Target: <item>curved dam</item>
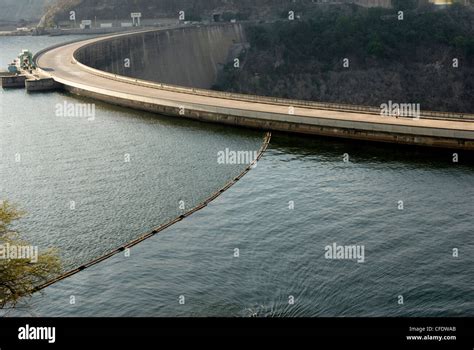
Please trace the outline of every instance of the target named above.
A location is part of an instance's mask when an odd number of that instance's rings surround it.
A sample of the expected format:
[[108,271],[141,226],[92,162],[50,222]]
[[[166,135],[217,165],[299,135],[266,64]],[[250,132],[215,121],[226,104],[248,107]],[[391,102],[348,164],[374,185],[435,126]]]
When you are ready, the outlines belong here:
[[147,32],[136,35],[120,36],[96,43],[91,43],[77,50],[75,57],[78,61],[88,66],[107,72],[125,76],[168,84],[207,89],[213,85],[221,68],[241,51],[245,42],[244,32],[240,24],[231,26],[218,26],[190,27],[181,29]]
[[172,116],[260,129],[374,141],[468,150],[474,150],[474,115],[453,113],[421,111],[419,118],[403,117],[382,117],[380,108],[293,100],[219,92],[209,90],[223,66],[238,56],[245,44],[245,30],[241,23],[143,31],[96,38],[46,49],[36,55],[35,59],[39,68],[67,90],[76,94],[123,106]]

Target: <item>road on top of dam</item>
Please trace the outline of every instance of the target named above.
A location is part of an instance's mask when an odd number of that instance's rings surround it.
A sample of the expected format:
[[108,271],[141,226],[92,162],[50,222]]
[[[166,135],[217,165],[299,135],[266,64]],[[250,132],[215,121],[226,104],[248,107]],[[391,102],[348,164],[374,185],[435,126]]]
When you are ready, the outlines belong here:
[[140,81],[136,82],[130,77],[128,81],[97,74],[94,70],[77,63],[74,57],[75,51],[86,45],[116,37],[138,33],[134,33],[114,35],[84,40],[45,50],[39,54],[36,60],[38,67],[58,82],[66,86],[104,96],[143,102],[143,103],[169,106],[211,111],[218,110],[224,110],[230,115],[243,115],[247,118],[254,118],[259,119],[258,115],[268,114],[290,123],[312,123],[313,119],[327,126],[332,124],[336,127],[364,130],[382,130],[386,132],[400,133],[404,134],[449,137],[473,141],[474,137],[474,122],[470,121],[439,119],[430,119],[422,114],[421,119],[386,117],[372,113],[320,109],[306,106],[298,106],[289,114],[290,105],[274,104],[265,101],[261,102],[256,101],[212,96],[160,89],[160,83],[148,82],[144,85],[140,85]]

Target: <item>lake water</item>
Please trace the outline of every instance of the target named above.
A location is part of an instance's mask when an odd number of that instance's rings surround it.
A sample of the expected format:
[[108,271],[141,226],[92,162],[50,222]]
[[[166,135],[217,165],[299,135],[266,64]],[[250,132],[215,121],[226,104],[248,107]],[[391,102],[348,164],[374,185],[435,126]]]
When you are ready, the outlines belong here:
[[[276,134],[260,163],[238,183],[203,210],[133,248],[129,257],[121,254],[46,289],[13,314],[50,316],[474,316],[474,161],[461,153],[458,164],[451,161],[453,152]],[[262,132],[176,119],[96,103],[95,120],[56,116],[55,107],[62,103],[95,103],[62,93],[27,94],[22,90],[0,91],[0,198],[12,201],[28,213],[16,226],[24,237],[41,248],[56,247],[62,257],[64,268],[76,267],[181,214],[180,201],[188,208],[200,202],[240,172],[246,165],[222,165],[217,163],[217,152],[224,150],[258,150],[264,137]],[[34,50],[71,38],[23,37],[19,38],[0,38],[0,62],[3,67],[23,48]],[[326,259],[326,248],[334,244],[364,247],[364,262],[348,259]]]

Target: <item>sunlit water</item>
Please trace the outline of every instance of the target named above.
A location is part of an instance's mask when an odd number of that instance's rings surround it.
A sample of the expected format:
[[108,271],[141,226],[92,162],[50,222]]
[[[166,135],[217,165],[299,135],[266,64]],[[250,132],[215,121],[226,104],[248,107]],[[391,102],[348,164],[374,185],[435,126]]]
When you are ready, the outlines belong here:
[[[208,207],[132,249],[130,257],[120,254],[51,287],[33,297],[26,309],[18,314],[45,316],[461,316],[474,316],[474,162],[462,154],[458,163],[452,163],[452,152],[281,135],[277,134],[258,166]],[[100,252],[175,214],[178,198],[196,201],[225,183],[238,169],[216,166],[215,149],[228,147],[242,149],[259,147],[263,135],[243,130],[175,120],[100,105],[97,121],[64,120],[51,116],[50,105],[72,97],[60,94],[26,96],[20,91],[1,95],[3,108],[11,112],[2,113],[1,126],[2,167],[1,174],[2,193],[28,210],[29,216],[18,225],[22,232],[43,244],[59,246],[80,260]],[[325,246],[333,244],[365,246],[365,262],[325,259]],[[25,154],[20,165],[11,161],[17,151]],[[78,198],[76,211],[69,211],[70,198]],[[133,154],[131,164],[123,164],[123,153]],[[456,247],[460,256],[452,256]],[[343,161],[347,152],[350,161]]]
[[[0,196],[13,202],[28,214],[19,222],[18,229],[30,242],[43,250],[49,247],[58,248],[65,269],[77,267],[180,215],[208,197],[241,172],[245,165],[223,165],[218,163],[218,152],[226,149],[256,151],[262,143],[264,133],[247,131],[188,121],[179,121],[150,114],[117,108],[102,104],[95,104],[95,114],[64,116],[58,106],[95,103],[91,100],[81,100],[64,93],[45,93],[29,94],[22,90],[5,90],[0,92],[0,104],[2,108],[0,123]],[[40,37],[36,38],[2,38],[2,66],[18,54],[19,48],[26,47],[34,51],[60,39]]]

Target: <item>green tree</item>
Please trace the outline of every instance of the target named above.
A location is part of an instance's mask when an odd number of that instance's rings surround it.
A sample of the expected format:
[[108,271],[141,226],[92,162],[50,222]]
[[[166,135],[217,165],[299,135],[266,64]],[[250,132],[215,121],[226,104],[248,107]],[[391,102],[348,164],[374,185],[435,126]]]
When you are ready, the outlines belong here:
[[383,57],[385,52],[383,43],[381,41],[378,37],[375,37],[369,42],[367,46],[367,50],[368,54],[378,57]]
[[35,287],[49,280],[61,272],[60,261],[54,250],[49,250],[38,255],[38,259],[33,262],[31,259],[18,258],[18,257],[13,258],[5,252],[13,247],[27,247],[32,245],[20,238],[19,234],[11,229],[11,224],[16,220],[22,217],[23,213],[6,201],[0,203],[0,305],[0,309],[10,308],[14,308],[20,299],[29,296],[33,293]]

